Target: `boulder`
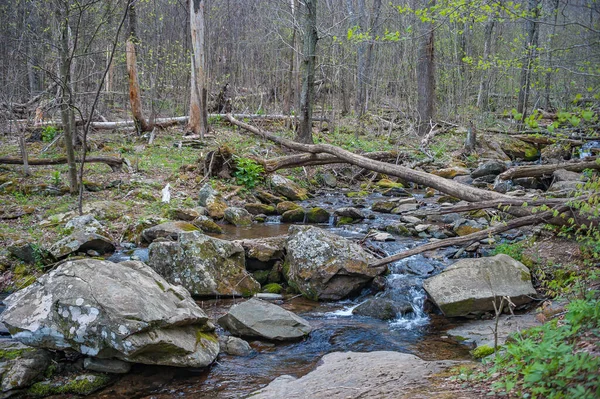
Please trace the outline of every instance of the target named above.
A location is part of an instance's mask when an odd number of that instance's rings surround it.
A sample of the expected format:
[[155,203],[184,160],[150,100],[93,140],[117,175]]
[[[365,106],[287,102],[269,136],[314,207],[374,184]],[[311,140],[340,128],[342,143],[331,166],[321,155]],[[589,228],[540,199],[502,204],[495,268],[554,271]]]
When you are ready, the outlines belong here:
[[132,261],[116,263],[91,259],[84,259],[65,263],[40,278],[35,283],[5,299],[7,307],[0,318],[6,325],[14,338],[29,346],[59,350],[68,349],[99,358],[116,358],[128,362],[183,367],[204,367],[213,362],[219,351],[217,338],[207,316],[196,304],[184,288],[172,285],[143,263]]
[[575,172],[564,170],[566,169],[558,169],[553,172],[553,182],[573,181],[582,182],[589,179],[582,174]]
[[245,208],[250,214],[254,215],[258,215],[262,214],[267,215],[273,215],[277,214],[276,208],[272,205],[268,205],[260,203],[248,203],[250,204],[245,204]]
[[206,214],[206,210],[202,207],[195,208],[181,208],[169,209],[168,214],[169,218],[175,220],[186,221],[190,222],[201,216]]
[[504,153],[505,153],[512,159],[519,159],[527,161],[533,161],[537,160],[540,156],[540,151],[532,144],[528,143],[516,138],[506,135],[500,137],[500,146]]
[[65,225],[65,230],[69,232],[78,231],[84,231],[90,233],[95,233],[107,237],[110,235],[104,226],[91,214],[86,214],[88,215],[77,216],[68,221]]
[[302,208],[296,208],[298,209],[294,209],[284,212],[281,217],[281,222],[286,223],[301,223],[305,221],[306,213],[306,211]]
[[49,249],[49,251],[54,258],[60,259],[74,253],[85,252],[91,250],[101,254],[109,253],[114,251],[115,247],[111,240],[108,238],[95,233],[80,231],[75,231],[75,232],[53,244]]
[[324,172],[322,175],[323,182],[324,182],[326,186],[333,188],[337,186],[337,178],[330,172]]
[[[251,399],[312,398],[310,399],[349,399],[413,398],[434,397],[427,394],[432,391],[429,376],[461,363],[453,361],[425,361],[413,355],[404,353],[388,351],[377,351],[373,352],[333,352],[324,356],[316,369],[298,379],[288,375],[278,377],[266,387],[252,394]],[[445,397],[458,397],[455,391]]]
[[228,207],[230,208],[225,209],[224,216],[225,220],[231,224],[238,226],[248,226],[252,225],[252,216],[246,209],[242,208],[232,207]]
[[403,203],[392,209],[391,213],[394,214],[400,214],[417,210],[419,207],[419,205],[415,203]]
[[473,171],[470,175],[473,179],[485,176],[491,175],[496,176],[505,171],[507,167],[505,163],[501,161],[489,161],[482,164]]
[[221,352],[234,356],[246,356],[250,355],[253,351],[249,344],[245,341],[237,337],[229,336],[220,336],[219,341]]
[[285,198],[278,196],[263,190],[255,190],[254,195],[261,201],[268,204],[275,204],[275,205],[281,202],[285,201]]
[[33,348],[11,340],[3,340],[0,344],[0,351],[2,355],[0,357],[0,373],[2,397],[8,397],[7,392],[27,387],[43,376],[45,371],[50,365],[52,361],[52,355],[46,350]]
[[248,270],[259,270],[270,269],[276,261],[284,259],[285,243],[288,236],[276,236],[272,237],[232,241],[238,243],[244,248],[246,259],[246,266]]
[[105,200],[107,201],[99,201],[84,203],[82,207],[82,214],[91,214],[95,216],[95,218],[102,220],[114,220],[119,219],[123,216],[127,214],[128,209],[126,205],[120,202]]
[[205,183],[201,188],[199,192],[199,204],[205,208],[209,216],[216,219],[223,219],[225,210],[228,207],[221,195],[217,190],[213,189],[210,183]]
[[197,227],[202,231],[206,233],[220,234],[224,233],[223,232],[222,228],[209,217],[201,215],[192,222],[193,225]]
[[278,203],[276,207],[276,209],[277,213],[281,215],[286,212],[290,210],[300,209],[303,208],[299,205],[293,202],[289,201],[283,201],[279,203]]
[[22,240],[18,240],[14,244],[7,247],[8,252],[14,257],[26,263],[35,265],[52,263],[53,261],[52,257],[49,251],[41,247],[37,243],[29,242]]
[[247,337],[256,337],[279,341],[301,339],[310,333],[312,329],[308,322],[295,314],[269,302],[264,301],[256,298],[253,298],[245,302],[233,306],[226,315],[219,318],[218,323],[224,328],[235,335]]
[[570,145],[566,145],[562,142],[552,144],[545,147],[541,150],[541,157],[545,162],[550,163],[558,163],[563,162],[571,158],[571,154],[572,150]]
[[260,290],[260,284],[246,272],[244,250],[239,243],[217,239],[197,231],[180,234],[178,240],[174,242],[154,242],[149,247],[149,266],[173,284],[180,284],[193,295],[200,296],[248,296]]
[[306,200],[308,196],[307,190],[301,187],[297,184],[290,180],[280,175],[274,174],[270,178],[271,186],[274,191],[292,201],[299,201]]
[[146,242],[151,243],[158,238],[167,238],[172,240],[176,240],[180,234],[187,232],[193,231],[197,231],[199,229],[192,224],[186,222],[180,221],[172,221],[170,222],[166,222],[146,229],[142,231],[142,239]]
[[306,223],[328,223],[331,216],[329,212],[322,208],[318,207],[314,207],[306,211]]
[[357,208],[353,207],[343,207],[335,210],[334,214],[337,216],[342,217],[347,217],[352,219],[353,220],[361,220],[365,219],[365,216],[363,212]]
[[287,242],[286,271],[288,283],[296,288],[306,297],[316,300],[339,300],[357,292],[376,276],[382,273],[386,268],[369,268],[368,264],[371,258],[359,245],[325,230],[311,226],[291,226],[290,235]]
[[386,213],[391,213],[394,208],[398,207],[398,205],[397,201],[379,201],[374,203],[371,207],[371,210],[375,212]]
[[393,180],[387,179],[380,179],[376,184],[377,187],[382,188],[388,189],[391,188],[404,188],[404,185],[401,183],[391,181]]
[[441,273],[424,281],[423,286],[431,298],[447,317],[464,316],[471,314],[478,314],[494,310],[493,301],[499,302],[503,296],[508,296],[515,305],[519,306],[531,301],[537,294],[531,283],[531,276],[529,270],[521,263],[504,254],[500,254],[493,257],[481,258],[463,259],[448,267]]
[[383,320],[389,320],[397,318],[400,315],[412,312],[412,305],[407,301],[397,302],[389,299],[378,297],[371,298],[362,303],[352,310],[352,314],[371,317]]

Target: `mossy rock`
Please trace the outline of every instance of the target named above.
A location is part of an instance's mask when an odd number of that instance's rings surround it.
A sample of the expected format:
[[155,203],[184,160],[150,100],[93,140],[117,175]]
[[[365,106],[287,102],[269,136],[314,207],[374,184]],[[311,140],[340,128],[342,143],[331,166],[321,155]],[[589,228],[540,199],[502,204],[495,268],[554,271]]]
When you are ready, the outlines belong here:
[[250,204],[245,204],[244,207],[250,214],[254,215],[258,215],[262,214],[267,215],[273,215],[277,214],[277,211],[275,206],[263,204],[261,203],[248,203]]
[[101,374],[84,374],[78,376],[71,380],[65,382],[63,381],[44,381],[33,384],[32,386],[28,388],[27,393],[29,396],[39,398],[54,395],[88,395],[108,385],[113,382],[113,378],[107,375]]
[[540,158],[540,151],[533,145],[513,137],[507,136],[503,136],[501,140],[500,145],[503,151],[512,159],[521,159],[527,161],[534,161]]
[[477,359],[481,359],[490,355],[494,353],[495,352],[494,348],[491,347],[487,345],[481,345],[474,349],[470,352],[473,357]]
[[389,179],[380,179],[376,184],[377,187],[382,188],[388,189],[389,188],[404,188],[404,185],[401,183],[394,182]]
[[278,214],[282,215],[286,212],[292,210],[301,209],[303,208],[299,205],[291,201],[285,201],[278,203],[276,207],[276,210]]
[[283,291],[283,287],[280,284],[276,283],[271,283],[264,286],[262,292],[266,293],[279,294]]
[[479,228],[467,225],[462,225],[453,230],[458,236],[463,236],[477,232],[482,230],[483,229]]
[[341,216],[339,217],[338,217],[336,222],[336,226],[341,226],[351,224],[357,222],[357,220],[347,216]]
[[306,213],[306,223],[328,223],[331,216],[329,212],[322,208],[318,207],[310,208]]
[[424,193],[424,198],[430,198],[434,196],[435,196],[435,189],[428,187],[426,190],[425,195]]
[[448,167],[450,168],[445,168],[430,172],[433,174],[447,179],[452,179],[457,176],[465,175],[469,175],[470,173],[471,172],[467,169],[462,167]]
[[367,191],[361,190],[362,191],[354,192],[348,192],[344,195],[349,198],[354,198],[365,197],[369,194]]
[[447,195],[443,195],[445,196],[440,196],[437,201],[439,203],[449,203],[454,204],[460,202],[461,200],[455,197]]
[[302,208],[297,209],[289,210],[283,213],[281,218],[281,222],[286,223],[295,223],[304,222],[306,214],[305,210]]
[[412,232],[404,225],[402,224],[398,224],[396,225],[390,225],[386,227],[386,232],[397,235],[402,236],[408,237],[412,236]]
[[193,225],[201,230],[206,233],[220,234],[224,233],[223,232],[222,228],[211,219],[206,216],[200,216],[192,222]]

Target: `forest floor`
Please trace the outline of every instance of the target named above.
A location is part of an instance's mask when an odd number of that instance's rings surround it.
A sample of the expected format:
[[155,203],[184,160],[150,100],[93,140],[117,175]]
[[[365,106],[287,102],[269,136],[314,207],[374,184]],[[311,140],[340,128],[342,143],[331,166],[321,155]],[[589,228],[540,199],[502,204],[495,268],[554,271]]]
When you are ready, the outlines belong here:
[[[105,164],[89,164],[85,166],[83,205],[102,201],[118,202],[124,207],[111,210],[116,213],[105,225],[114,242],[124,241],[135,227],[146,220],[168,217],[170,209],[197,206],[199,188],[206,180],[203,175],[205,159],[209,151],[226,146],[237,156],[269,158],[289,154],[287,150],[261,140],[219,121],[213,121],[213,130],[203,143],[190,141],[184,137],[181,127],[158,131],[153,144],[149,145],[146,137],[140,137],[130,132],[95,132],[89,137],[90,156],[109,156],[129,159],[130,169],[115,173]],[[31,166],[31,176],[24,177],[21,166],[0,165],[0,288],[6,293],[26,286],[47,269],[43,264],[26,265],[12,258],[6,248],[22,242],[32,242],[42,246],[50,245],[65,234],[60,214],[77,211],[77,197],[68,195],[67,165]],[[349,123],[331,130],[323,129],[315,131],[315,142],[333,144],[354,152],[398,150],[405,164],[422,161],[427,171],[453,166],[475,168],[484,154],[461,155],[465,130],[447,130],[435,135],[423,149],[419,137],[397,131],[367,130],[366,134],[356,135],[356,125]],[[591,278],[584,263],[585,257],[576,241],[558,237],[549,229],[535,239],[500,249],[534,270],[537,287],[548,296],[581,294],[582,285],[597,287],[597,278]],[[478,364],[470,371],[456,369],[437,375],[428,382],[429,394],[417,392],[424,387],[411,387],[415,398],[455,398],[458,391],[465,398],[482,398],[491,391],[489,382],[469,377],[481,373],[484,367]],[[321,188],[325,171],[337,176],[338,186],[359,190],[362,183],[383,177],[346,164],[287,169],[280,172],[311,191]],[[59,143],[42,152],[52,139],[39,133],[39,138],[26,142],[30,158],[53,158],[61,156],[64,150]],[[243,204],[249,191],[237,184],[235,177],[227,178],[212,178],[212,183],[226,196],[231,193],[230,205]],[[19,147],[16,137],[0,136],[0,156],[17,156]],[[503,138],[495,132],[478,137],[482,143],[500,142]],[[172,200],[168,204],[161,201],[161,191],[168,183]],[[270,124],[264,126],[273,132],[284,132],[283,124]],[[290,138],[292,133],[281,133]]]

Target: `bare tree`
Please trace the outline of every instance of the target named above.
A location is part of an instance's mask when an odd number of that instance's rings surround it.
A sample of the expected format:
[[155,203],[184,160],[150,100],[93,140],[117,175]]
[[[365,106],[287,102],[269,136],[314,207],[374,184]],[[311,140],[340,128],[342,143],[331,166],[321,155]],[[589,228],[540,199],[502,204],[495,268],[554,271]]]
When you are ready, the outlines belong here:
[[317,30],[317,0],[304,0],[303,24],[304,34],[303,43],[302,86],[300,100],[300,121],[296,139],[299,142],[307,144],[313,143],[312,130],[312,118],[314,95],[315,67],[316,61],[316,50],[318,37]]
[[188,129],[194,133],[199,135],[203,139],[208,130],[207,97],[206,81],[205,42],[205,0],[189,0],[190,14],[190,23],[192,43],[191,97],[190,106]]
[[136,129],[138,133],[150,130],[150,127],[144,118],[143,113],[140,89],[138,79],[136,53],[136,43],[139,41],[136,30],[137,26],[137,17],[134,3],[132,2],[129,7],[129,36],[126,43],[126,61],[129,80],[129,95],[132,114]]
[[[419,48],[418,52],[417,73],[418,97],[418,109],[419,117],[418,134],[422,136],[428,133],[434,113],[435,95],[434,47],[434,32],[433,25],[428,22],[422,22],[420,28]],[[435,6],[435,0],[425,0],[428,6]]]
[[525,20],[525,33],[528,41],[525,44],[525,60],[521,69],[518,102],[517,107],[517,111],[522,114],[522,120],[526,118],[527,104],[529,98],[531,83],[531,75],[532,67],[538,55],[538,44],[539,32],[537,19],[539,16],[539,0],[528,0],[528,16]]

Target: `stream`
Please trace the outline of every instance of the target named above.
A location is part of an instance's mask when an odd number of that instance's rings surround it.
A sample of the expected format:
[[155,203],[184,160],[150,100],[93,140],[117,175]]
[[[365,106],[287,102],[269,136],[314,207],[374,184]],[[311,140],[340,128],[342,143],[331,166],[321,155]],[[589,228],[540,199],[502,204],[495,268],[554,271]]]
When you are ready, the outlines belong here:
[[[351,310],[372,295],[366,292],[352,300],[318,303],[299,297],[275,303],[299,315],[309,321],[314,330],[309,337],[299,342],[287,343],[274,343],[249,341],[255,353],[247,357],[236,357],[222,354],[208,370],[195,370],[136,365],[131,373],[112,386],[92,396],[98,398],[120,398],[133,397],[153,399],[179,397],[202,398],[241,398],[265,386],[277,377],[285,374],[300,377],[314,369],[323,355],[337,351],[352,351],[365,352],[387,350],[414,354],[426,360],[469,359],[469,348],[446,336],[444,332],[460,323],[440,316],[426,314],[423,309],[426,294],[422,288],[422,280],[438,273],[450,263],[442,253],[436,260],[418,255],[390,264],[390,273],[386,278],[386,287],[382,294],[391,299],[410,302],[413,312],[389,321],[353,315]],[[339,207],[350,206],[361,207],[367,218],[359,224],[334,227],[333,220],[320,226],[346,238],[358,240],[363,239],[370,228],[376,228],[399,219],[398,215],[370,212],[370,204],[386,198],[377,193],[363,199],[350,199],[338,192],[330,192],[300,203],[305,208],[319,206],[331,212]],[[278,217],[270,217],[265,223],[246,228],[223,224],[224,233],[215,237],[229,240],[267,237],[287,234],[290,225],[281,223]],[[369,242],[370,246],[388,255],[396,253],[424,242],[420,239],[396,237],[396,241],[380,242]],[[221,298],[197,302],[214,320],[226,313],[230,306],[242,300],[233,298]],[[147,257],[147,249],[139,248],[117,253],[108,260],[119,261],[132,258],[144,261]],[[416,193],[418,201],[433,202]]]

